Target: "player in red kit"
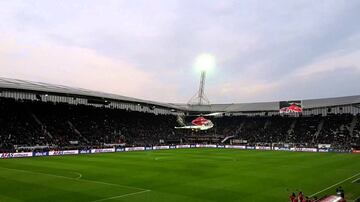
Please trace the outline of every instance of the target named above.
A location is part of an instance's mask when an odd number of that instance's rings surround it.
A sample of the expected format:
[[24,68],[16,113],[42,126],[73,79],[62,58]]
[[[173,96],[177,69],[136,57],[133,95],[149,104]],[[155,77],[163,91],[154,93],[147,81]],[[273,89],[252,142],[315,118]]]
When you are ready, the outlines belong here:
[[299,192],[298,199],[299,202],[303,202],[304,198],[304,196],[302,192]]
[[296,198],[295,193],[292,193],[289,198],[290,200],[290,202],[293,202],[295,198]]

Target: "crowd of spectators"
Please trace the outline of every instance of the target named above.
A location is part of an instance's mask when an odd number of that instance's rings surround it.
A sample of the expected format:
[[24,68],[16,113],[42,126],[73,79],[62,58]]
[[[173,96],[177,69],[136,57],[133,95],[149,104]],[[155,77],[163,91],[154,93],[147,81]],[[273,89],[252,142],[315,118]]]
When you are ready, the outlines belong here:
[[[234,139],[240,139],[252,143],[292,143],[304,146],[316,146],[319,144],[330,144],[334,147],[339,148],[347,148],[360,145],[360,115],[355,116],[350,114],[331,114],[333,115],[321,116],[302,116],[298,117],[278,116],[264,116],[250,117],[246,116],[226,117],[232,121],[222,121],[223,118],[214,119],[217,126],[217,119],[222,120],[218,122],[222,124],[218,127],[232,129],[226,133],[218,133],[225,135],[234,135]],[[356,124],[352,129],[351,124],[355,121]]]
[[[234,116],[214,117],[210,118],[214,124],[213,128],[205,131],[183,130],[174,129],[177,117],[173,115],[162,115],[101,107],[82,105],[73,105],[62,103],[17,100],[5,98],[0,98],[0,152],[15,150],[20,147],[39,146],[45,146],[61,148],[70,147],[82,147],[93,146],[97,147],[108,144],[146,145],[192,143],[219,143],[227,137],[232,136],[226,141],[241,140],[247,144],[262,143],[293,143],[305,145],[330,144],[342,148],[360,145],[360,117],[347,114],[339,115],[296,117],[272,116]],[[191,122],[192,117],[187,117],[186,122]]]
[[149,113],[136,112],[102,107],[97,107],[82,105],[72,105],[64,103],[60,103],[33,101],[16,101],[12,99],[8,99],[0,98],[0,151],[9,151],[21,147],[38,146],[36,145],[62,148],[67,147],[73,147],[100,146],[104,144],[117,144],[146,145],[151,145],[159,143],[159,140],[174,137],[173,127],[176,119],[176,117],[168,115],[156,115]]

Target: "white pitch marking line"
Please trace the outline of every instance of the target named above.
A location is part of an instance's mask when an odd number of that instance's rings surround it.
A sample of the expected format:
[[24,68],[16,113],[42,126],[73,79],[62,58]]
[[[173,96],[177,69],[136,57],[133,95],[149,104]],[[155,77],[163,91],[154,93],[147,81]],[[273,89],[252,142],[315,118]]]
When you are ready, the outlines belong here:
[[351,202],[356,202],[359,198],[360,200],[360,196],[356,198]]
[[17,171],[22,172],[37,174],[49,176],[66,179],[80,181],[89,182],[99,184],[114,186],[131,189],[136,189],[142,191],[149,191],[149,190],[141,188],[130,186],[116,184],[99,181],[91,180],[76,178],[68,177],[59,175],[51,174],[44,173],[31,171],[18,169],[2,167],[0,165],[0,168],[5,169]]
[[338,185],[351,179],[359,175],[360,175],[360,173],[358,173],[348,178],[337,183],[326,188],[311,195],[309,196],[312,197],[316,195],[332,188]]
[[356,181],[360,180],[360,178],[358,178],[354,180],[350,183],[355,183]]
[[78,175],[79,176],[74,179],[78,179],[82,178],[82,174],[77,172],[72,172]]
[[143,191],[135,192],[122,195],[111,197],[106,198],[93,201],[90,202],[98,202],[105,201],[113,199],[121,198],[134,195],[145,193],[150,191],[152,190],[145,190]]

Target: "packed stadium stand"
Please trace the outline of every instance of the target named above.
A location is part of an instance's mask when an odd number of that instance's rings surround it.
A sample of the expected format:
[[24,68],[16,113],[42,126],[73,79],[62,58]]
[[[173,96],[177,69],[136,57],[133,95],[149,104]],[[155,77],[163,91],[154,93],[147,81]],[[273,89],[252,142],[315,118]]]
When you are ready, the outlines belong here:
[[[58,149],[90,147],[103,147],[109,145],[150,145],[194,143],[219,144],[260,145],[266,146],[283,145],[291,145],[309,147],[316,147],[320,144],[330,145],[334,148],[345,149],[356,148],[360,147],[360,96],[355,96],[310,100],[302,100],[303,113],[294,115],[283,115],[279,113],[279,102],[234,104],[218,104],[203,106],[180,104],[162,103],[68,87],[11,79],[0,78],[0,152],[10,152],[43,149]],[[214,128],[205,131],[181,130],[175,130],[177,116],[184,116],[189,123],[193,117],[188,114],[199,114],[213,112],[222,112],[219,116],[210,118],[214,123]]]

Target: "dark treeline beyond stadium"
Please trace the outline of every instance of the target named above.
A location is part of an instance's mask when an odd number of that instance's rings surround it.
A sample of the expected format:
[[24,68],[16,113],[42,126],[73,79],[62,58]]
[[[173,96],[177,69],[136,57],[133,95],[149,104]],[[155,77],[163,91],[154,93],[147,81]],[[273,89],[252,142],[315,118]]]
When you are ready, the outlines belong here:
[[286,144],[316,147],[320,144],[331,144],[332,148],[348,149],[360,146],[360,115],[343,114],[322,116],[301,116],[297,117],[271,116],[227,116],[211,118],[215,125],[212,129],[204,131],[174,130],[177,116],[171,115],[158,115],[151,113],[138,112],[126,110],[60,103],[18,100],[7,98],[0,98],[0,152],[12,152],[22,150],[18,148],[35,147],[33,146],[55,149],[93,147],[102,147],[106,145],[130,145],[191,144],[195,143],[218,144],[235,144],[252,145],[259,144],[263,145]]

